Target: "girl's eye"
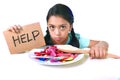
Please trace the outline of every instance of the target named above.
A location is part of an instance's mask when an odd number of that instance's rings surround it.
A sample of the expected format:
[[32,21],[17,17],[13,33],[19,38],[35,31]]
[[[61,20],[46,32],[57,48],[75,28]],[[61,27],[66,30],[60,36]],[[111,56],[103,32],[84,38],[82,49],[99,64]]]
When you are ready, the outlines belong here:
[[63,30],[67,27],[65,26],[61,26],[60,29]]
[[53,26],[49,26],[50,31],[51,30],[54,30],[56,28]]

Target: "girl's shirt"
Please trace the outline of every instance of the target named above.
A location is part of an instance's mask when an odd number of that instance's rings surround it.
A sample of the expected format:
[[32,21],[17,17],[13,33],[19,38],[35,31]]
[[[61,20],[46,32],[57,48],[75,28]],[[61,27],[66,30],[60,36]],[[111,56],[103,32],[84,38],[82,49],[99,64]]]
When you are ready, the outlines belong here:
[[[80,34],[76,33],[75,35],[79,41],[79,44],[80,48],[87,48],[89,46],[90,40],[91,39],[83,38]],[[70,33],[68,36],[68,39],[66,43],[67,45],[69,43],[72,37]]]

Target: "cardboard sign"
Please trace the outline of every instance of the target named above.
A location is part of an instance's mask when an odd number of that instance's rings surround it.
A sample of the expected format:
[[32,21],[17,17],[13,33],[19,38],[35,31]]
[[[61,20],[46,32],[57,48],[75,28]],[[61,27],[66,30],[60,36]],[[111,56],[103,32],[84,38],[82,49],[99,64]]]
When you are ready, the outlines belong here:
[[7,43],[9,50],[11,54],[19,53],[23,52],[28,51],[34,48],[38,48],[42,46],[45,46],[46,45],[45,42],[43,34],[39,23],[32,23],[34,24],[29,24],[22,27],[23,29],[20,33],[16,34],[18,33],[8,31],[4,31],[3,33]]

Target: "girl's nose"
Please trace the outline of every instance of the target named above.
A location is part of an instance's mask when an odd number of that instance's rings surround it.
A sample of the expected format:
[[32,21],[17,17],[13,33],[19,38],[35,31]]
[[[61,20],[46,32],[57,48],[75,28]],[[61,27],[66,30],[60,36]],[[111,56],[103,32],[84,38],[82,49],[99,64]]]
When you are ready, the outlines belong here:
[[55,29],[55,33],[58,37],[60,34],[60,30],[59,29]]

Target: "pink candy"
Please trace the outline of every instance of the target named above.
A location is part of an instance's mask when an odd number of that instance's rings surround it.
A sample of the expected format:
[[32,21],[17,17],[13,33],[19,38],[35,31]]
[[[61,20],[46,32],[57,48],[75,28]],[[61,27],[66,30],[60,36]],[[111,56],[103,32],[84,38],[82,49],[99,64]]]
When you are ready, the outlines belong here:
[[[46,47],[43,51],[38,52],[34,52],[34,53],[36,57],[36,59],[38,59],[42,61],[46,61],[55,62],[64,62],[74,60],[74,57],[75,59],[78,55],[79,54],[72,53],[68,53],[58,50],[56,46],[48,46],[50,47]],[[40,58],[37,57],[41,56],[40,57]]]

